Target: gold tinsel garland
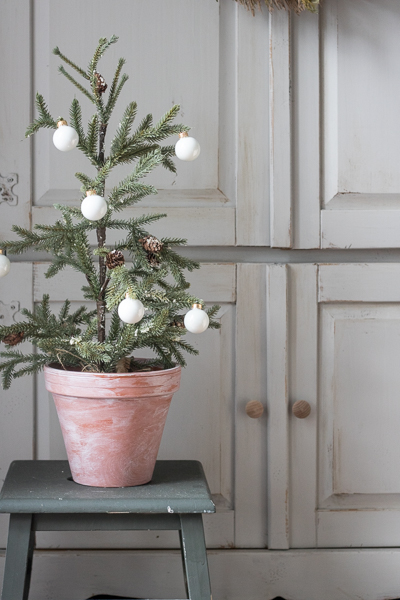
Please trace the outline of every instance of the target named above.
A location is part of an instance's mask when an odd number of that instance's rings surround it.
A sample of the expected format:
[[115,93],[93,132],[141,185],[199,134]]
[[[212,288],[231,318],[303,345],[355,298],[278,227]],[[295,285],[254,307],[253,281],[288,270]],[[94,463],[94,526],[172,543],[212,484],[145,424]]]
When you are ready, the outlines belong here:
[[[298,13],[304,10],[308,10],[312,12],[316,12],[319,4],[319,0],[264,0],[264,2],[271,11],[275,8],[281,9],[292,10]],[[261,9],[262,0],[235,0],[244,6],[254,14],[256,8]]]

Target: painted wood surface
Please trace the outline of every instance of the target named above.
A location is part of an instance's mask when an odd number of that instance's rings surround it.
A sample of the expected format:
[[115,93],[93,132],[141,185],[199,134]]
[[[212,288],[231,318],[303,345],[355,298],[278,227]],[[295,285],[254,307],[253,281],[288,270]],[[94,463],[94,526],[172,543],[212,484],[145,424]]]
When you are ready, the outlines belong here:
[[288,288],[287,274],[288,267],[284,265],[272,265],[267,268],[267,328],[266,332],[267,344],[267,404],[269,416],[268,421],[268,548],[273,549],[284,549],[289,547],[289,452],[288,387]]
[[359,264],[350,264],[340,264],[320,265],[319,269],[318,292],[318,302],[398,302],[400,297],[400,267],[399,263]]
[[[31,105],[30,95],[32,78],[30,67],[31,54],[30,41],[31,3],[27,0],[16,3],[11,0],[5,0],[1,6],[0,33],[0,69],[4,93],[0,105],[0,176],[5,179],[0,179],[0,240],[15,237],[10,231],[12,224],[17,223],[23,227],[30,227],[30,200],[31,178],[30,168],[31,154],[31,143],[24,139],[25,128],[30,121]],[[18,180],[15,186],[8,183],[7,176]],[[14,84],[18,73],[18,87]]]
[[[238,186],[237,177],[237,162],[238,158],[237,145],[238,132],[236,128],[238,96],[237,90],[238,66],[237,62],[238,42],[238,23],[240,12],[238,5],[229,1],[223,0],[220,4],[219,33],[219,153],[219,163],[218,184],[219,188],[236,206]],[[244,206],[242,212],[246,214]]]
[[[400,551],[396,549],[365,549],[361,550],[292,550],[284,551],[208,550],[208,559],[213,600],[261,600],[274,600],[277,596],[290,600],[362,600],[397,599],[400,586]],[[73,577],[75,598],[87,598],[95,594],[105,593],[130,597],[155,598],[185,598],[180,551],[104,551],[37,552],[34,557],[30,600],[71,600],[71,581]],[[4,569],[4,552],[0,558],[0,569]]]
[[270,179],[269,134],[269,95],[268,76],[270,68],[269,63],[269,43],[268,24],[270,18],[267,11],[263,11],[255,20],[250,13],[238,7],[237,12],[236,39],[236,55],[242,58],[236,62],[236,116],[232,124],[236,129],[237,163],[236,167],[237,187],[237,245],[261,246],[270,245],[270,215],[269,184]]
[[400,510],[400,480],[398,476],[398,458],[400,451],[396,425],[400,418],[396,400],[399,385],[397,364],[400,315],[396,273],[398,265],[377,264],[347,265],[289,265],[290,299],[289,339],[290,343],[289,374],[291,401],[306,400],[312,407],[310,416],[303,421],[291,417],[291,443],[290,530],[292,547],[392,546],[397,544],[398,535],[396,517]]
[[291,137],[291,99],[290,94],[291,84],[290,61],[290,15],[288,11],[274,11],[270,17],[270,62],[269,69],[270,87],[270,202],[271,224],[271,247],[292,247],[292,188],[291,184],[292,164]]
[[299,420],[289,413],[290,451],[290,492],[289,501],[290,547],[313,548],[316,543],[315,518],[315,501],[317,490],[316,474],[317,470],[317,419],[319,399],[317,393],[318,356],[317,335],[318,318],[317,293],[317,265],[289,265],[288,270],[289,279],[288,314],[289,329],[288,338],[288,374],[290,411],[296,401],[307,401],[311,408],[311,413],[305,420]]
[[235,543],[237,547],[251,547],[255,548],[266,547],[268,542],[267,523],[268,484],[267,479],[267,431],[269,416],[266,411],[259,419],[251,419],[246,413],[246,405],[251,400],[256,400],[267,406],[266,321],[266,270],[265,265],[238,264],[236,319],[237,326],[235,375],[236,389],[235,424],[236,424],[234,465],[235,471]]
[[[399,243],[398,227],[400,204],[398,195],[399,179],[396,159],[399,149],[399,126],[395,87],[397,64],[395,57],[399,49],[397,32],[400,22],[400,7],[395,1],[385,0],[379,4],[351,2],[344,0],[332,0],[321,7],[321,55],[322,149],[322,181],[321,248],[335,247],[346,248],[397,247]],[[385,205],[385,197],[395,203],[389,211]],[[354,195],[358,199],[354,206]]]
[[290,25],[291,95],[292,111],[291,115],[292,157],[293,170],[291,174],[292,180],[292,234],[294,248],[318,248],[320,244],[320,116],[318,109],[320,88],[319,71],[320,58],[319,45],[319,22],[315,15],[306,11],[291,19]]
[[[125,528],[147,529],[146,524],[151,522],[153,516],[186,513],[214,513],[215,509],[210,494],[201,464],[197,461],[156,461],[151,486],[130,486],[117,489],[111,486],[100,489],[78,484],[71,480],[71,470],[67,461],[13,461],[0,494],[0,512],[35,514],[35,528],[39,530],[48,528],[57,532],[57,520],[59,516],[60,530],[67,529],[82,531],[91,531],[91,521],[96,529],[104,526],[105,530],[118,529],[117,525],[124,527],[124,517],[119,517],[114,515],[128,515]],[[179,519],[171,517],[172,529],[179,529]],[[163,524],[162,529],[168,529],[168,521],[155,519],[155,524]],[[46,519],[47,515],[57,515],[55,519]],[[68,523],[69,516],[74,518]]]

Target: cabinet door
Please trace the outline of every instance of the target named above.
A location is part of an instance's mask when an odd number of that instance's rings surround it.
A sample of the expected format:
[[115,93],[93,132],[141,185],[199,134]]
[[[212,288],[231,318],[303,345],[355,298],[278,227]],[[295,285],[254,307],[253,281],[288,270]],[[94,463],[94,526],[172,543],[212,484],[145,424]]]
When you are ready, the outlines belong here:
[[400,179],[397,159],[400,149],[400,125],[397,99],[399,91],[398,71],[400,4],[392,0],[381,0],[377,3],[352,0],[327,0],[321,3],[319,19],[308,13],[292,19],[292,85],[293,170],[294,248],[383,248],[398,247],[400,242]]
[[[274,304],[283,305],[280,321],[269,332],[267,353],[284,356],[283,365],[276,369],[269,359],[269,475],[271,503],[269,538],[271,548],[295,547],[330,547],[397,546],[400,534],[400,474],[399,470],[400,448],[398,425],[400,421],[400,405],[398,401],[400,341],[400,266],[395,264],[344,264],[340,265],[293,265],[268,267],[268,309],[272,320]],[[311,413],[306,419],[296,418],[291,411],[293,404],[301,399],[310,403]]]

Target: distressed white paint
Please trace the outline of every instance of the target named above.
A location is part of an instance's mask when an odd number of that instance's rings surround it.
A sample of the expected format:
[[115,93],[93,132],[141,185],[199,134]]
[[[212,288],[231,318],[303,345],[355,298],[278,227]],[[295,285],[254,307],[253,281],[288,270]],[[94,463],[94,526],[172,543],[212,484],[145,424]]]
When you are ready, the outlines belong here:
[[[318,353],[317,342],[317,265],[288,265],[289,291],[288,297],[289,313],[288,360],[290,440],[290,492],[289,496],[290,536],[290,547],[316,547],[315,513],[317,454],[317,409],[318,405],[317,388]],[[311,414],[305,419],[295,418],[291,411],[293,404],[300,400],[306,400],[311,405]]]
[[256,19],[252,17],[251,13],[239,7],[237,17],[237,92],[237,229],[237,245],[270,246],[270,214],[269,187],[270,172],[269,141],[269,90],[268,86],[269,60],[269,47],[268,24],[270,17],[267,10],[257,15]]
[[292,229],[292,212],[291,166],[292,162],[291,143],[291,104],[290,89],[291,85],[289,44],[290,36],[290,12],[277,10],[270,15],[270,63],[269,67],[270,85],[270,177],[271,247],[291,247]]
[[268,436],[268,548],[273,549],[284,549],[289,547],[289,436],[288,403],[288,288],[287,276],[288,267],[284,265],[272,265],[267,267],[267,378]]
[[[399,243],[400,204],[398,194],[400,181],[397,164],[400,144],[396,83],[398,67],[396,57],[400,48],[397,33],[400,22],[400,7],[394,0],[384,0],[378,4],[332,0],[321,7],[321,40],[322,62],[321,96],[323,121],[322,125],[323,209],[321,215],[321,248],[333,247],[346,248],[397,247]],[[391,210],[386,210],[385,196],[390,196]]]
[[219,69],[219,164],[218,187],[236,206],[237,188],[237,138],[238,134],[237,117],[238,92],[237,87],[238,63],[238,22],[241,8],[230,0],[220,0],[219,38],[220,44]]
[[[16,3],[11,0],[5,0],[1,6],[0,33],[0,63],[1,83],[3,92],[0,107],[0,173],[2,177],[15,172],[18,176],[18,184],[14,186],[13,191],[18,197],[18,204],[14,206],[0,200],[0,240],[15,238],[15,234],[10,232],[12,224],[16,223],[24,227],[29,227],[30,211],[30,194],[31,178],[30,169],[31,145],[29,140],[24,139],[25,130],[30,121],[31,102],[30,97],[31,76],[30,67],[30,33],[31,3],[27,0]],[[18,85],[14,85],[18,77]]]
[[[285,551],[211,550],[208,555],[212,593],[215,599],[244,600],[272,600],[279,596],[289,600],[371,600],[397,598],[400,587],[400,551],[396,549],[358,550],[307,550]],[[185,598],[180,552],[176,551],[147,552],[114,550],[94,552],[38,552],[34,559],[30,600],[71,600],[71,577],[74,582],[74,596],[78,599],[101,593],[148,598]],[[0,562],[0,569],[4,564],[3,557]]]
[[320,143],[319,135],[320,117],[318,108],[319,100],[319,60],[319,25],[317,16],[306,11],[291,19],[291,45],[290,49],[292,97],[292,125],[291,129],[292,141],[292,183],[293,195],[292,202],[293,248],[318,248],[320,243],[320,234],[319,230],[320,214]]
[[396,529],[394,525],[400,509],[400,479],[398,475],[398,457],[400,453],[397,425],[400,415],[396,398],[400,383],[398,366],[400,314],[398,304],[386,303],[375,304],[348,302],[321,305],[320,313],[320,335],[319,452],[319,506],[323,507],[318,513],[318,546],[395,546]]
[[400,246],[400,202],[398,210],[382,209],[362,209],[362,202],[359,210],[321,210],[321,248],[395,248]]
[[[289,384],[291,403],[300,399],[308,401],[312,408],[311,415],[303,421],[291,417],[290,502],[290,539],[292,547],[316,546],[323,547],[370,546],[388,546],[396,544],[396,516],[400,509],[400,479],[398,475],[398,457],[400,453],[397,425],[400,418],[396,400],[400,383],[397,365],[400,351],[399,266],[394,264],[320,265],[318,278],[317,268],[312,265],[289,265]],[[280,328],[285,326],[286,318],[281,307]],[[278,510],[271,513],[270,518],[275,522],[279,515]],[[282,450],[279,462],[274,462],[274,466],[284,463]],[[282,362],[272,372],[274,378]],[[275,342],[274,351],[276,356],[279,345]],[[279,324],[274,323],[272,331],[278,329]],[[273,497],[272,485],[269,494]]]
[[[324,331],[320,332],[329,339],[323,341],[321,360],[321,379],[327,378],[334,383],[320,397],[321,410],[332,415],[333,427],[331,443],[333,448],[332,465],[334,477],[332,482],[334,494],[400,494],[400,475],[396,459],[400,454],[400,444],[397,425],[400,420],[400,405],[395,400],[396,391],[400,386],[400,373],[397,367],[400,350],[400,306],[391,304],[341,303],[321,306],[321,318],[331,321],[330,335]],[[323,423],[319,434],[323,435]]]
[[235,419],[236,426],[235,441],[235,543],[237,547],[247,547],[262,548],[267,546],[267,429],[269,417],[267,410],[259,419],[251,419],[244,411],[248,401],[257,400],[267,407],[266,329],[266,270],[264,265],[239,264],[237,275],[237,326],[236,349],[236,396]]
[[347,264],[322,264],[319,269],[318,298],[319,302],[338,302],[342,301],[349,302],[398,302],[400,298],[400,267],[399,263],[355,264],[349,263]]

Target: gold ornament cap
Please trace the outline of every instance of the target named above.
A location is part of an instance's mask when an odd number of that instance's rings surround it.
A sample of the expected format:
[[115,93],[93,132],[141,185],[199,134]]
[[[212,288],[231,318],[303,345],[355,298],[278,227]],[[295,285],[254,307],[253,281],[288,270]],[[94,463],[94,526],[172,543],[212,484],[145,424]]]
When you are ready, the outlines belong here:
[[63,119],[59,119],[57,122],[57,127],[63,126],[67,126],[68,125],[67,121]]
[[86,192],[86,196],[98,195],[96,194],[98,193],[94,190],[87,190]]
[[180,138],[188,137],[188,132],[184,131],[182,132],[180,132],[179,135]]
[[195,303],[192,305],[192,309],[196,308],[199,309],[203,309],[203,305],[199,303]]
[[1,248],[0,249],[0,255],[6,255],[6,253],[5,249]]

